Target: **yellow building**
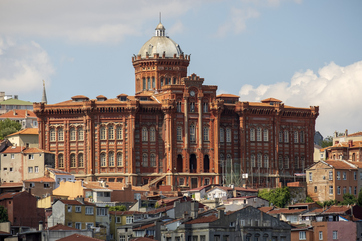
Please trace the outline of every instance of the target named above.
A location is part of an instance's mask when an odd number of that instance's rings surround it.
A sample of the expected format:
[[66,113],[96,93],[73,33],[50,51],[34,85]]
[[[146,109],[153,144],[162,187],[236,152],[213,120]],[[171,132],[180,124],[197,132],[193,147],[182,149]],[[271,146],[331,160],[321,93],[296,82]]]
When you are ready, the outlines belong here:
[[12,144],[16,146],[20,146],[32,148],[37,148],[39,147],[38,134],[38,128],[27,128],[25,129],[24,129],[14,133],[7,136],[6,137]]
[[141,219],[143,218],[143,214],[142,212],[134,211],[111,211],[109,212],[110,220],[110,232],[111,240],[118,240],[116,239],[117,235],[117,228],[123,225],[130,224],[134,222],[134,220]]

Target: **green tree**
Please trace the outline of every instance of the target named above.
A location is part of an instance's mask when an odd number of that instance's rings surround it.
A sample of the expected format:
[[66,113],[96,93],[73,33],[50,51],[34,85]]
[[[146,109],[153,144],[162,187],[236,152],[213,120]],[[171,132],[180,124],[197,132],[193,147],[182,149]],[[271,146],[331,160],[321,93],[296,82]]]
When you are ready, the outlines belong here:
[[273,189],[269,191],[265,189],[260,191],[258,195],[260,197],[269,201],[269,203],[282,208],[283,207],[284,207],[289,203],[290,197],[290,192],[288,187],[282,187],[284,188],[279,188]]
[[127,211],[127,209],[125,205],[121,205],[119,206],[115,206],[109,207],[109,211]]
[[354,195],[347,193],[343,195],[343,202],[342,200],[341,205],[351,205],[357,203],[357,199]]
[[21,124],[15,121],[9,119],[5,119],[0,121],[0,140],[2,140],[8,135],[16,132],[20,130],[21,128]]
[[333,138],[332,136],[328,136],[325,138],[324,139],[321,144],[321,147],[324,148],[330,146],[334,145],[333,144]]
[[307,196],[305,202],[308,203],[314,202],[312,198],[309,196]]
[[6,209],[2,206],[0,206],[0,222],[8,222],[8,214]]
[[361,189],[358,196],[357,204],[358,206],[362,207],[362,187]]

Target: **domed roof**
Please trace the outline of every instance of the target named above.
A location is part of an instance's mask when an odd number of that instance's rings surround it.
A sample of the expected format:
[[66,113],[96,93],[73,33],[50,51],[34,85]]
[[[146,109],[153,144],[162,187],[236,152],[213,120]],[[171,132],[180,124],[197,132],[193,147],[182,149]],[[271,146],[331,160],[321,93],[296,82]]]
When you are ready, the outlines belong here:
[[182,53],[183,53],[179,45],[167,36],[165,36],[165,29],[161,22],[159,23],[156,28],[156,34],[142,46],[138,54],[139,55],[141,55],[141,58],[146,58],[146,54],[147,52],[151,59],[153,57],[155,53],[158,53],[160,57],[161,56],[162,56],[165,51],[165,57],[173,57],[175,53],[178,58]]

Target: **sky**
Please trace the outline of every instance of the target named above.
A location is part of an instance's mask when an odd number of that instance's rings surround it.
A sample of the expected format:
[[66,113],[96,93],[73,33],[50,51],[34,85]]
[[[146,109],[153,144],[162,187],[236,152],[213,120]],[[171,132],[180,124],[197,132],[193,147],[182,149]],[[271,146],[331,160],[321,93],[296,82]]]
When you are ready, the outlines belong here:
[[183,52],[192,55],[188,75],[194,73],[205,79],[204,84],[218,86],[218,93],[228,93],[240,96],[240,101],[258,101],[271,97],[279,99],[286,105],[300,107],[319,106],[320,110],[315,127],[324,137],[333,135],[334,131],[343,132],[347,128],[350,134],[361,130],[362,116],[360,104],[362,100],[362,1],[358,0],[202,0],[132,0],[76,0],[31,0],[1,0],[0,5],[0,90],[9,95],[18,95],[21,100],[40,102],[42,95],[42,81],[45,80],[48,104],[58,103],[67,100],[76,95],[84,95],[92,99],[101,94],[111,99],[122,93],[135,95],[134,73],[131,58],[154,33],[159,20],[159,12],[168,36],[180,45]]

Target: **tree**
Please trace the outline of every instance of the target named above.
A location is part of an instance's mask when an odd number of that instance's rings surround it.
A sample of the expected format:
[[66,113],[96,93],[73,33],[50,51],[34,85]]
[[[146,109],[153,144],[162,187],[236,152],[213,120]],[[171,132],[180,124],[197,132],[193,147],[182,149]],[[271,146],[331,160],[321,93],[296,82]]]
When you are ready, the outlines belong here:
[[2,206],[0,206],[0,223],[3,222],[8,222],[8,216],[7,209],[6,209]]
[[0,140],[2,140],[8,135],[16,132],[20,130],[21,128],[21,124],[15,121],[9,119],[5,119],[0,121]]
[[321,144],[321,147],[324,148],[330,146],[334,145],[333,144],[333,138],[332,136],[328,136],[325,138],[324,139]]
[[269,191],[265,189],[260,191],[258,195],[260,197],[269,201],[269,203],[282,208],[286,206],[289,202],[290,198],[290,192],[288,187],[282,187],[284,188],[279,188],[273,189]]
[[357,204],[358,206],[362,207],[362,187],[361,189],[358,196]]
[[357,201],[356,197],[354,195],[347,193],[343,195],[343,202],[342,200],[341,205],[351,205],[356,203]]
[[309,196],[307,196],[305,202],[308,203],[314,202],[312,198]]
[[115,206],[109,207],[109,211],[127,211],[127,209],[125,205],[120,205],[122,206]]

